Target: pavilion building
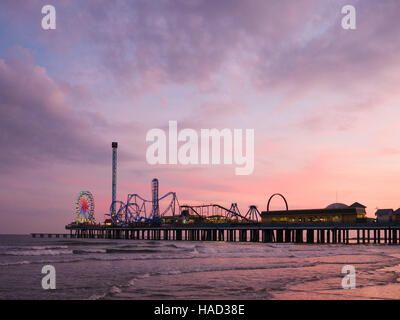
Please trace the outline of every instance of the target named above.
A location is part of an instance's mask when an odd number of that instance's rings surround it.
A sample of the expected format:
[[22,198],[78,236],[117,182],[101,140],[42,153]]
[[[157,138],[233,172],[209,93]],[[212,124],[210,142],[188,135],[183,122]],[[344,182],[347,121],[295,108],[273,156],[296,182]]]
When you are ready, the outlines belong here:
[[291,223],[347,223],[366,222],[366,207],[358,202],[356,202],[349,206],[342,203],[334,203],[322,209],[311,209],[291,210],[269,211],[264,211],[261,213],[262,223],[268,224]]

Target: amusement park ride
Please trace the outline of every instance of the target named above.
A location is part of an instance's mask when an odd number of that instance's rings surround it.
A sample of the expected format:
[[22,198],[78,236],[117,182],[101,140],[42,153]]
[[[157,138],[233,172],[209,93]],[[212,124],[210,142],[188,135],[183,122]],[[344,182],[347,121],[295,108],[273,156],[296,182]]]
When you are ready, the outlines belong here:
[[[244,216],[241,214],[236,203],[232,203],[229,209],[217,204],[197,205],[193,206],[187,205],[180,205],[177,196],[175,192],[169,192],[160,197],[159,194],[159,182],[157,178],[153,179],[151,183],[152,195],[152,199],[148,200],[136,193],[128,194],[126,202],[116,200],[116,181],[117,159],[117,151],[118,143],[112,142],[112,200],[107,220],[113,226],[126,227],[143,223],[157,224],[174,221],[193,221],[210,222],[219,221],[237,223],[249,223],[261,221],[261,216],[259,211],[256,206],[252,205]],[[76,199],[75,206],[75,224],[95,224],[94,211],[94,200],[92,194],[88,191],[81,191]],[[165,206],[160,206],[161,202]]]
[[[173,216],[175,216],[177,207],[179,209],[179,203],[176,195],[173,191],[168,193],[159,198],[158,195],[158,188],[159,184],[157,179],[152,179],[152,200],[146,200],[138,194],[128,194],[126,203],[117,200],[111,204],[110,211],[110,215],[113,225],[126,226],[132,223],[141,222],[156,222],[169,213]],[[159,205],[161,200],[169,201],[165,209],[160,212],[160,207]],[[151,203],[151,209],[148,208]],[[113,207],[116,210],[113,212]]]
[[78,195],[75,202],[75,218],[77,223],[92,223],[94,220],[94,210],[95,208],[93,195],[88,191],[81,191]]

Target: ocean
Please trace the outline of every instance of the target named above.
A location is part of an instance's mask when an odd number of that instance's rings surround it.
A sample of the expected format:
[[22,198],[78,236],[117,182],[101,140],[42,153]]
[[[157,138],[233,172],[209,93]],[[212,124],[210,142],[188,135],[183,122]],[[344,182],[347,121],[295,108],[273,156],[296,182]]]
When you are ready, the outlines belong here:
[[[400,247],[384,245],[326,245],[208,242],[87,239],[41,238],[32,238],[28,235],[0,235],[0,299],[184,299],[400,299]],[[42,268],[46,265],[53,265],[56,271],[56,290],[46,290],[42,289]],[[349,264],[355,268],[355,289],[342,289],[342,267]]]

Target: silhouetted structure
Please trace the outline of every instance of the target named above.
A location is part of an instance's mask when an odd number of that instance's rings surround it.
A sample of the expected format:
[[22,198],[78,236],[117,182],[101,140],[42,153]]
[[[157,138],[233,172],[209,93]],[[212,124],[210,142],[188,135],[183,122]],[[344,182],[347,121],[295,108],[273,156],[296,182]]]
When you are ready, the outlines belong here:
[[117,153],[118,143],[116,142],[112,142],[112,214],[115,214],[116,193],[116,181],[117,159]]
[[363,222],[366,220],[365,215],[366,215],[365,206],[357,202],[355,202],[350,206],[340,203],[334,203],[329,205],[323,209],[314,209],[292,210],[268,211],[261,212],[262,223],[270,224],[283,223],[347,223]]
[[376,218],[377,222],[391,222],[393,219],[393,213],[394,213],[393,209],[378,209],[375,213]]

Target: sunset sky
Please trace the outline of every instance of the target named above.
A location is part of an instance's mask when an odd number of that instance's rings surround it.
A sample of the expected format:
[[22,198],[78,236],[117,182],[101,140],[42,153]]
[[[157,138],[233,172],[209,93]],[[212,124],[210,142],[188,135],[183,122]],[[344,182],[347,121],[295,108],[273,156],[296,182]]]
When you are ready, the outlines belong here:
[[[267,0],[187,0],[87,1],[69,0],[45,1],[0,0],[0,175],[1,233],[62,232],[66,224],[72,222],[75,197],[82,190],[91,190],[95,199],[97,220],[102,222],[111,202],[111,141],[119,141],[117,199],[125,200],[128,193],[139,193],[150,200],[150,181],[157,176],[160,182],[160,195],[175,190],[181,204],[217,203],[229,207],[232,202],[237,202],[242,212],[246,212],[249,205],[257,205],[260,211],[265,210],[268,197],[278,191],[286,196],[290,208],[320,208],[337,201],[349,204],[357,201],[367,206],[368,216],[373,217],[376,208],[400,208],[400,4],[398,0]],[[255,165],[253,175],[235,176],[234,165],[197,166],[149,165],[146,161],[146,133],[153,128],[167,129],[169,120],[177,120],[179,128],[255,129]],[[57,16],[57,30],[43,30],[41,7],[47,4],[55,5]],[[341,7],[352,4],[357,11],[357,30],[343,30]],[[284,208],[279,198],[273,200],[272,209]]]

